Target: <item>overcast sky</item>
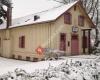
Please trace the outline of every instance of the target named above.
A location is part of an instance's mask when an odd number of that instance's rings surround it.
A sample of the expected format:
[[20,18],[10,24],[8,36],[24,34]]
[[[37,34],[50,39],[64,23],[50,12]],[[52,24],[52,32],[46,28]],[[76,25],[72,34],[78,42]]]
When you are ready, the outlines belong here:
[[51,8],[58,5],[60,3],[50,0],[12,0],[13,6],[13,15],[12,13],[13,17],[13,18],[22,17],[26,15],[38,12],[45,10],[48,10],[46,9]]

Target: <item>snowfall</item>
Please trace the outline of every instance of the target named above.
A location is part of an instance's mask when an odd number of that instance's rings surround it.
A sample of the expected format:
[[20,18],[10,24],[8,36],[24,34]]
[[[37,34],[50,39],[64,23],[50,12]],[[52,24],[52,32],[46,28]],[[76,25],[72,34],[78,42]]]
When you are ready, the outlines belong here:
[[100,80],[100,56],[90,55],[83,55],[79,56],[73,56],[65,57],[61,57],[57,60],[48,60],[36,62],[23,61],[10,59],[0,57],[0,80]]

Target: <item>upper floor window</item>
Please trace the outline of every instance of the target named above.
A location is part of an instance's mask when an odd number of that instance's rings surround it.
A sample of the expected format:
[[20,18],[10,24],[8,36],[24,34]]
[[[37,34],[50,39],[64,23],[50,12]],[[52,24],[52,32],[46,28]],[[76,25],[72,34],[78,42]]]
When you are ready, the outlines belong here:
[[82,15],[78,16],[78,25],[80,26],[84,26],[84,16],[80,16]]
[[72,22],[72,17],[71,13],[67,12],[64,14],[64,23],[67,24],[71,24]]
[[74,6],[74,11],[76,11],[76,6]]
[[25,36],[21,36],[20,38],[19,36],[19,48],[25,48]]

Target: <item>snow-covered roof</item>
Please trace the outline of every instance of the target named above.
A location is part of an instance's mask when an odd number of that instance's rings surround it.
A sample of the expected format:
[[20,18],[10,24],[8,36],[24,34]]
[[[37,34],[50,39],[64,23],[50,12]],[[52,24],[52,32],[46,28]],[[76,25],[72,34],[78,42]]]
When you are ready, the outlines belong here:
[[[51,9],[50,9],[40,12],[33,14],[23,17],[17,18],[12,20],[12,26],[8,27],[11,28],[12,28],[20,26],[32,24],[45,22],[54,21],[55,20],[66,11],[70,9],[73,5],[74,5],[79,1],[76,1],[65,5],[61,5],[53,8]],[[1,25],[0,24],[0,29],[6,29],[6,23],[5,23]],[[34,16],[37,15],[40,17],[38,19],[34,21]]]

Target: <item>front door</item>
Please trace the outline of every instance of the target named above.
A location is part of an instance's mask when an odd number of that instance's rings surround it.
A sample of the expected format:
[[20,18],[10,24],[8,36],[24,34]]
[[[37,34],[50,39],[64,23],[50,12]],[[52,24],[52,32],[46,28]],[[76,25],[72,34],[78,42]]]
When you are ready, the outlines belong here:
[[71,51],[72,55],[78,55],[79,53],[79,42],[78,35],[72,35],[71,38]]
[[66,34],[65,33],[61,33],[60,36],[60,50],[62,51],[66,51]]

